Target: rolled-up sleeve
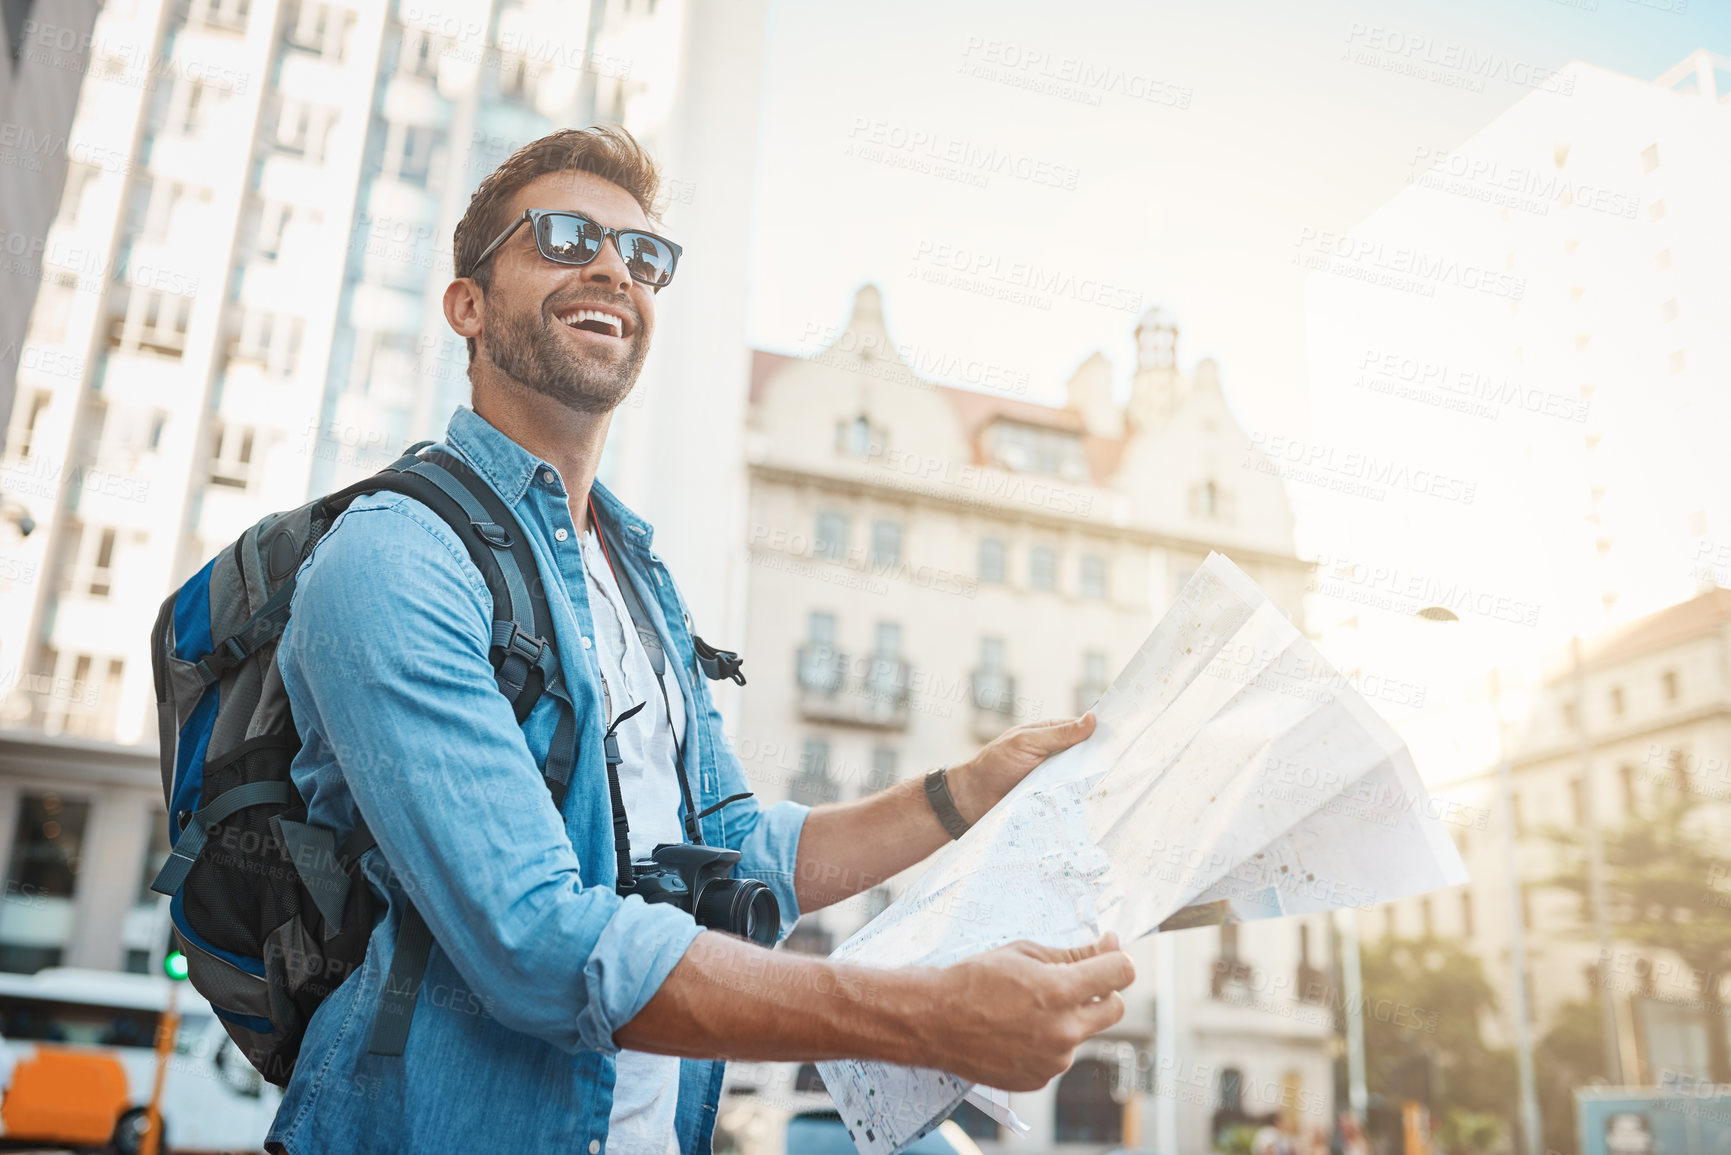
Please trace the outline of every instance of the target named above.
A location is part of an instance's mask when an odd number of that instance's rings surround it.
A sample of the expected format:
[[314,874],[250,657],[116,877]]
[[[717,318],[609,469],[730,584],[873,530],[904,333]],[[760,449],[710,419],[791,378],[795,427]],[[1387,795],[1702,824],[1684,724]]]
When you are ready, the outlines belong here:
[[498,691],[489,659],[491,600],[481,577],[449,530],[420,504],[395,496],[366,499],[347,511],[302,567],[278,662],[302,736],[333,751],[355,808],[370,828],[390,869],[470,988],[489,997],[499,1022],[567,1050],[616,1051],[613,1034],[647,1003],[701,930],[685,911],[620,897],[610,885],[584,885],[574,848],[507,699]]
[[[758,879],[768,885],[777,898],[781,916],[780,937],[785,937],[800,917],[796,889],[797,858],[801,833],[810,807],[788,799],[764,807],[755,796],[728,805],[722,812],[725,845],[740,852],[741,859],[734,869],[734,877]],[[702,724],[707,727],[707,739],[714,749],[719,777],[719,797],[726,798],[751,791],[751,786],[725,732],[722,717],[706,689],[699,694],[703,705]]]

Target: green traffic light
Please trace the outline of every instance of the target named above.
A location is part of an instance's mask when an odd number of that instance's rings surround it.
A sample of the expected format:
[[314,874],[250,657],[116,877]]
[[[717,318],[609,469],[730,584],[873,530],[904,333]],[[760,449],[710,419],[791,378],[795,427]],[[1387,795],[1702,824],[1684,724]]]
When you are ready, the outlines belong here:
[[163,969],[167,976],[174,980],[186,980],[188,973],[188,964],[185,955],[178,950],[170,952],[163,960]]

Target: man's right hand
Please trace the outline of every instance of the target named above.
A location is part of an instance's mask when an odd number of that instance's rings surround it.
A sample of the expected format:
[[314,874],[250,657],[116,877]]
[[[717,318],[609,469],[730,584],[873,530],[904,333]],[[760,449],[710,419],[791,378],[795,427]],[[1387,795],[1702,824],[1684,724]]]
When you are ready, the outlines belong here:
[[1022,940],[935,971],[933,986],[935,1005],[923,1024],[922,1041],[931,1054],[917,1064],[943,1069],[970,1081],[1009,1091],[1035,1091],[1069,1067],[1078,1044],[1122,1019],[1126,1009],[1120,992],[1135,979],[1134,966],[1111,933],[1084,948],[1054,949]]

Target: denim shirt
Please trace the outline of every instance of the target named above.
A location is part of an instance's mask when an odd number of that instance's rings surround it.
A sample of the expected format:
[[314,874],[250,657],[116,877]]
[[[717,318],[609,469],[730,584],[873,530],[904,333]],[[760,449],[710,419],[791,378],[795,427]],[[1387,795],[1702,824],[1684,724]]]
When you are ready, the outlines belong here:
[[[355,500],[302,565],[277,661],[303,743],[291,769],[314,823],[345,833],[363,816],[378,842],[361,863],[383,908],[362,963],[315,1012],[268,1139],[295,1155],[336,1152],[513,1150],[598,1155],[605,1151],[615,1072],[613,1032],[640,1012],[701,930],[688,913],[619,894],[603,747],[603,703],[579,539],[559,474],[466,407],[449,421],[446,445],[472,464],[513,510],[533,549],[552,615],[568,706],[548,691],[520,727],[488,664],[492,599],[460,540],[426,506],[387,492]],[[688,609],[652,545],[650,528],[597,483],[592,491],[622,579],[633,580],[661,635],[688,705],[683,744],[698,810],[749,789],[695,660]],[[795,861],[807,807],[786,801],[765,808],[747,798],[701,820],[704,841],[742,852],[736,875],[764,880],[781,904],[783,937],[796,921]],[[402,1057],[369,1055],[369,1037],[408,895],[435,939]],[[683,1155],[710,1151],[723,1063],[683,1060],[675,1128]],[[577,712],[577,758],[561,811],[555,809],[540,771],[564,708]]]

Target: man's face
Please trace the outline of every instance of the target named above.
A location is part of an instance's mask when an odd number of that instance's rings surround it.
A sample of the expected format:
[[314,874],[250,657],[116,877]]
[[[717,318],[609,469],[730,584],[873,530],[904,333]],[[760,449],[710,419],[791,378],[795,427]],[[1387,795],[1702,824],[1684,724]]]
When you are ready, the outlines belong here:
[[[648,350],[654,322],[655,290],[632,279],[611,237],[594,260],[579,267],[548,261],[537,249],[531,223],[524,223],[489,259],[492,277],[484,298],[478,353],[511,379],[576,411],[608,413],[620,404],[635,384]],[[571,210],[612,228],[651,229],[641,208],[625,189],[590,173],[567,171],[543,175],[517,191],[508,222],[528,209]],[[610,314],[615,322],[579,318],[585,309]]]

